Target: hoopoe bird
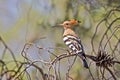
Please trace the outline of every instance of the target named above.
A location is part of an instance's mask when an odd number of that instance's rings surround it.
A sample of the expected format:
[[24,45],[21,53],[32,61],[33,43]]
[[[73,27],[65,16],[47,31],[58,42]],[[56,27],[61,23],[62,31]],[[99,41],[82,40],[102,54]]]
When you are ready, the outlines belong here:
[[80,22],[74,19],[71,20],[67,21],[66,21],[59,25],[62,26],[63,26],[64,29],[63,38],[64,43],[69,47],[72,51],[73,52],[76,54],[82,59],[84,67],[87,68],[88,68],[88,65],[86,60],[86,56],[84,51],[83,46],[81,43],[81,41],[77,34],[74,32],[72,28],[76,25],[80,24],[78,23]]

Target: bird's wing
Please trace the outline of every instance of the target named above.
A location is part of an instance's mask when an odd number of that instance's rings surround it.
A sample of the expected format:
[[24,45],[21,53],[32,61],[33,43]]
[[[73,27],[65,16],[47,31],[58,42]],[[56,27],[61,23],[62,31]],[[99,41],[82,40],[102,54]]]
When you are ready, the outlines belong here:
[[84,53],[83,46],[82,46],[80,38],[70,35],[68,35],[63,38],[63,39],[66,45],[73,51],[78,54],[79,53],[85,54]]

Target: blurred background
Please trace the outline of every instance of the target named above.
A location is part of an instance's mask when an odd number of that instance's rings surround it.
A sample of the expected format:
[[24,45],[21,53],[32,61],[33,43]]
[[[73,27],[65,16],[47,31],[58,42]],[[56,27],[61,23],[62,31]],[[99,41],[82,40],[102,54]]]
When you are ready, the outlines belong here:
[[[26,43],[31,43],[35,45],[29,48],[27,56],[30,60],[35,61],[43,60],[49,62],[55,57],[51,56],[50,52],[59,55],[65,52],[63,49],[67,49],[66,45],[63,43],[62,38],[63,29],[60,27],[58,27],[56,25],[63,22],[63,21],[71,19],[76,19],[81,21],[81,23],[75,30],[81,39],[84,47],[85,49],[86,54],[91,54],[95,55],[98,50],[99,43],[102,35],[104,34],[104,30],[108,29],[104,26],[108,26],[113,20],[114,19],[120,17],[120,15],[119,11],[114,13],[113,12],[114,16],[112,15],[107,18],[108,20],[108,24],[107,22],[103,22],[100,26],[95,36],[94,41],[94,45],[95,52],[93,52],[93,47],[91,43],[91,40],[95,32],[96,27],[99,22],[106,17],[106,13],[115,8],[120,6],[120,0],[0,0],[0,35],[4,41],[10,49],[14,54],[17,61],[24,61],[24,59],[22,55],[21,54],[24,47]],[[77,60],[71,70],[70,74],[74,80],[91,80],[90,74],[88,70],[84,69],[79,58]],[[5,49],[5,46],[1,41],[0,46],[0,59],[6,62],[8,68],[10,69],[14,69],[13,58],[10,53],[12,53],[10,51]],[[60,67],[61,71],[60,73],[61,75],[61,80],[65,80],[65,72],[67,72],[68,64],[67,62],[63,60]],[[36,76],[38,77],[41,74],[38,74],[36,70],[32,66],[28,71],[32,77],[32,80],[43,80],[41,79],[37,79]],[[41,62],[41,63],[37,64],[47,73],[48,67],[49,66],[47,66]],[[119,40],[114,38],[111,40],[111,44],[112,44],[114,48],[114,44]],[[116,34],[119,39],[120,37],[120,29],[114,34]],[[38,46],[45,49],[40,50],[34,46]],[[120,21],[119,21],[114,24],[114,26],[118,25]],[[111,52],[110,48],[105,49],[109,52]],[[22,79],[26,80],[26,78],[26,77]],[[111,34],[109,31],[108,35]],[[93,69],[90,70],[94,70],[94,67]],[[70,60],[73,61],[73,59]],[[119,46],[120,48],[120,43]]]

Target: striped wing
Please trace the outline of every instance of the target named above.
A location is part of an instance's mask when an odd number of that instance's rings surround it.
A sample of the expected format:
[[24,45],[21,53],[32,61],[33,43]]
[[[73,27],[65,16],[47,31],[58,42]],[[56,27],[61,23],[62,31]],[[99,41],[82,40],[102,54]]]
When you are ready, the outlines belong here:
[[63,37],[63,40],[66,45],[73,51],[78,54],[79,53],[83,54],[84,56],[84,52],[83,47],[81,43],[80,38],[70,35],[67,35]]
[[79,56],[83,61],[83,63],[84,67],[89,68],[87,63],[85,54],[83,48],[83,47],[79,38],[71,35],[67,35],[63,37],[63,40],[67,46]]

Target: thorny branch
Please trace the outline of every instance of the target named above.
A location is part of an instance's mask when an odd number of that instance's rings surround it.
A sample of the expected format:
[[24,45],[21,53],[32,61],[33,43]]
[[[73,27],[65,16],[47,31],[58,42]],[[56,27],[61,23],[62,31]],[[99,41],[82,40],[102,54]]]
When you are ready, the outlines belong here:
[[[99,61],[100,59],[100,63],[96,63],[96,65],[100,67],[101,65],[103,69],[104,67],[111,75],[114,80],[117,80],[117,77],[114,75],[117,75],[113,73],[116,73],[112,71],[111,68],[108,67],[108,65],[112,67],[116,64],[114,63],[116,63],[120,64],[119,60],[117,58],[119,55],[119,48],[120,40],[120,36],[117,35],[119,34],[117,34],[120,29],[119,23],[120,19],[120,16],[115,16],[113,15],[117,12],[118,13],[120,13],[120,10],[117,6],[116,8],[109,11],[106,15],[104,19],[100,21],[96,27],[95,32],[91,40],[92,48],[93,53],[95,53],[95,55],[99,56],[101,58],[94,59],[96,58],[94,58],[92,59],[96,61],[97,60]],[[97,44],[93,43],[96,41],[94,40],[97,35],[97,33],[102,24],[105,24],[106,29],[104,30],[106,31],[103,31],[102,37],[100,38],[98,50],[99,51],[95,50],[95,45]],[[101,80],[102,78],[102,80],[106,78],[107,77],[103,75],[105,74],[101,74],[102,76]],[[116,45],[114,42],[114,45],[111,39],[116,39],[113,41],[116,41]],[[111,50],[112,51],[107,51],[110,53],[106,53],[107,50]],[[101,54],[100,54],[102,51],[102,56],[101,57],[100,56]],[[114,16],[114,18],[110,18],[112,17]],[[111,21],[108,20],[111,19]],[[113,60],[117,59],[116,60],[116,61]],[[102,72],[104,72],[103,70]],[[110,79],[109,77],[108,79]]]
[[[2,38],[0,35],[0,42],[2,42],[2,44],[3,44],[5,48],[4,49],[3,55],[5,54],[6,50],[8,50],[13,58],[14,62],[15,60],[16,66],[18,66],[17,61],[13,52],[8,46]],[[3,57],[4,57],[5,56],[3,56]]]

